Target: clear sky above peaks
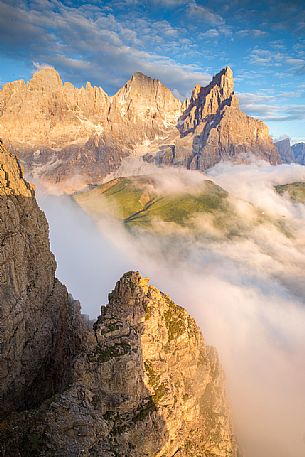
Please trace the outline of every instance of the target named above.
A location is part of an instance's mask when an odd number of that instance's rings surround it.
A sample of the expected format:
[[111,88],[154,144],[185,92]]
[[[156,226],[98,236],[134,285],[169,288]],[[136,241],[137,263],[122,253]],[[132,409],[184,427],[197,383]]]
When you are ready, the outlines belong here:
[[305,140],[305,1],[291,1],[215,0],[211,1],[193,0],[115,0],[111,1],[51,0],[0,0],[0,84],[20,78],[27,80],[40,65],[52,65],[58,70],[64,81],[70,81],[79,87],[88,80],[112,94],[128,80],[131,74],[138,71],[159,79],[182,98],[189,95],[195,83],[207,84],[213,74],[228,64],[232,67],[235,77],[235,87],[244,111],[265,121],[274,137],[290,136],[294,142]]

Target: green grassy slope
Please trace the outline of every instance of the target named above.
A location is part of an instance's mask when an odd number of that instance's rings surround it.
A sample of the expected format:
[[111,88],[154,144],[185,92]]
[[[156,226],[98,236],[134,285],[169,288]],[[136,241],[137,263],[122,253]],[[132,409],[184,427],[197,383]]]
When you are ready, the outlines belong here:
[[[251,204],[237,199],[231,196],[223,189],[211,181],[205,180],[199,185],[189,187],[185,190],[178,190],[174,193],[165,190],[153,176],[133,176],[128,178],[118,178],[88,190],[75,194],[73,197],[83,210],[98,220],[101,216],[109,215],[120,220],[130,229],[136,229],[140,228],[164,234],[169,233],[175,233],[179,228],[190,230],[194,233],[210,238],[229,237],[244,235],[252,228],[263,223],[274,224],[285,236],[290,236],[285,223],[281,220],[276,220]],[[243,212],[239,212],[242,203]]]
[[193,215],[199,213],[209,213],[213,215],[218,219],[222,219],[228,215],[230,210],[227,198],[228,194],[221,188],[210,181],[204,181],[201,186],[191,193],[159,193],[156,188],[153,178],[142,176],[127,178],[119,178],[102,185],[96,187],[88,191],[77,194],[73,197],[81,207],[93,215],[98,216],[107,213],[119,218],[123,220],[126,224],[146,226],[151,225],[152,221],[156,219],[165,222],[171,222],[183,226],[187,225]]
[[135,176],[126,178],[118,178],[89,190],[75,194],[74,199],[86,212],[97,218],[106,215],[110,215],[122,221],[129,228],[142,228],[147,230],[160,231],[168,230],[173,231],[180,228],[193,230],[192,232],[214,237],[224,236],[229,237],[240,235],[255,225],[266,222],[278,225],[278,221],[272,220],[261,211],[249,203],[243,202],[246,207],[246,212],[250,217],[238,214],[234,202],[240,202],[230,196],[226,191],[211,181],[206,180],[197,185],[186,190],[171,192],[164,190],[152,176]]
[[300,203],[305,203],[305,183],[303,182],[295,182],[288,184],[275,186],[276,191],[281,195],[287,194],[292,200],[297,202]]

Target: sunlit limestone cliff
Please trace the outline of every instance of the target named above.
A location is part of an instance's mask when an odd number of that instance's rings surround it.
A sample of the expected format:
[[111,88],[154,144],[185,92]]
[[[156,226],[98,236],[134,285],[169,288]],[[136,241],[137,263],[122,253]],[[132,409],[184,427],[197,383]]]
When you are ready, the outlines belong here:
[[19,162],[1,144],[0,153],[1,211],[1,281],[0,286],[1,308],[1,342],[0,375],[1,381],[0,456],[44,456],[73,457],[80,456],[182,456],[236,457],[237,451],[224,392],[223,375],[215,349],[207,346],[196,323],[185,310],[135,272],[126,273],[116,285],[92,330],[84,328],[78,304],[69,297],[65,288],[54,278],[55,262],[49,248],[47,221],[36,203],[33,189],[23,178]]
[[[155,162],[160,163],[182,165],[188,168],[202,170],[209,168],[221,161],[228,160],[239,163],[247,163],[254,160],[264,160],[272,164],[280,163],[280,157],[269,135],[268,128],[263,122],[248,116],[239,109],[238,99],[234,92],[233,71],[228,66],[214,77],[209,85],[205,87],[198,85],[194,88],[191,98],[186,100],[183,106],[183,111],[177,125],[181,136],[175,139],[172,145],[162,148],[155,156]],[[148,159],[152,160],[148,155]]]
[[39,178],[70,191],[77,190],[85,184],[101,182],[106,175],[118,169],[123,158],[132,154],[143,155],[146,160],[162,164],[181,166],[194,169],[204,170],[223,160],[242,162],[261,159],[274,164],[280,161],[279,155],[269,136],[268,129],[263,122],[246,115],[239,109],[237,97],[234,93],[233,71],[227,66],[214,77],[207,87],[196,86],[191,97],[182,104],[161,82],[137,72],[114,96],[110,97],[99,87],[92,87],[90,83],[79,89],[67,82],[63,83],[54,68],[41,68],[27,84],[22,80],[5,84],[0,92],[0,135],[11,145],[21,158],[27,171]]
[[87,83],[85,88],[78,89],[68,82],[63,83],[54,68],[43,68],[34,74],[31,80],[26,84],[23,80],[5,84],[0,92],[0,135],[12,146],[24,163],[26,170],[41,178],[54,183],[65,182],[67,190],[71,186],[77,189],[84,183],[100,181],[106,174],[118,168],[123,157],[131,153],[139,144],[166,136],[169,129],[174,127],[180,112],[181,104],[163,84],[140,73],[135,73],[122,89],[111,98],[100,88]]

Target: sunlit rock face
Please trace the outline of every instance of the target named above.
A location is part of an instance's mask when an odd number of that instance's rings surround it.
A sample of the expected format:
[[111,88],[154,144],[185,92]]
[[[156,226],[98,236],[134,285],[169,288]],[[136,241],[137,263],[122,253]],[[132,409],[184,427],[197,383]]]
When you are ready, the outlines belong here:
[[68,82],[63,84],[57,72],[52,68],[43,68],[34,74],[30,82],[18,81],[4,85],[0,93],[0,134],[15,150],[24,163],[27,171],[32,172],[35,177],[40,177],[53,183],[68,182],[73,178],[77,188],[83,184],[100,181],[106,174],[116,169],[124,156],[130,154],[136,146],[144,141],[148,142],[166,135],[169,129],[173,127],[180,114],[181,104],[167,88],[158,81],[136,72],[121,90],[111,98],[99,87],[93,87],[88,82],[85,88],[78,89]]
[[133,145],[148,140],[153,140],[166,135],[168,129],[174,128],[181,111],[181,104],[172,93],[169,89],[164,86],[159,80],[150,78],[141,73],[135,73],[129,81],[114,95],[107,120],[109,122],[111,131],[116,131],[117,135],[121,135],[122,141],[129,142]]
[[23,178],[22,170],[16,158],[6,150],[1,140],[0,145],[0,302],[1,319],[0,328],[1,351],[0,356],[0,408],[1,412],[27,408],[36,404],[54,393],[63,389],[71,377],[71,356],[76,354],[80,345],[80,335],[77,331],[79,315],[79,304],[69,297],[66,289],[55,277],[56,264],[49,245],[48,226],[44,214],[37,205],[33,189]]
[[290,142],[289,137],[284,139],[276,142],[275,145],[278,151],[280,156],[283,163],[290,163],[294,162],[294,156],[292,148]]
[[248,163],[254,160],[264,160],[272,164],[280,163],[280,157],[269,135],[268,128],[263,122],[248,116],[240,110],[238,100],[234,92],[233,71],[228,66],[214,77],[209,85],[205,87],[197,85],[193,91],[190,99],[185,102],[183,106],[184,110],[178,122],[178,128],[181,136],[175,140],[171,151],[159,151],[156,155],[156,162],[184,166],[191,169],[204,170],[209,168],[221,161],[227,160],[238,163]]
[[[68,457],[80,455],[109,457],[114,456],[155,457],[179,455],[185,457],[193,456],[228,457],[237,456],[237,449],[232,432],[229,415],[224,395],[223,376],[215,350],[205,344],[198,326],[184,309],[172,302],[170,298],[152,286],[136,272],[129,272],[122,277],[109,297],[109,304],[102,308],[102,312],[94,327],[94,335],[89,339],[87,352],[77,358],[74,364],[75,369],[73,383],[64,393],[43,406],[38,413],[39,421],[27,413],[27,434],[42,437],[40,455]],[[14,427],[14,443],[22,443],[24,429]]]
[[42,148],[61,148],[74,142],[84,142],[99,129],[99,125],[106,115],[109,102],[109,98],[101,88],[94,88],[88,83],[85,88],[77,89],[69,83],[63,84],[57,72],[51,68],[45,68],[35,73],[30,82],[26,84],[23,80],[5,84],[0,92],[1,133],[3,137],[11,142],[14,146],[31,150]]
[[143,155],[146,160],[160,164],[182,166],[193,169],[204,170],[223,160],[245,163],[261,159],[274,164],[280,162],[280,157],[269,136],[268,129],[264,123],[249,116],[240,111],[234,89],[233,72],[228,66],[214,77],[207,87],[196,86],[191,97],[182,104],[160,81],[136,72],[131,78],[113,97],[109,97],[100,87],[92,87],[90,83],[80,90],[67,82],[63,84],[57,72],[52,68],[44,68],[35,73],[29,83],[18,81],[4,85],[0,93],[0,134],[11,145],[21,158],[27,171],[34,176],[71,192],[91,183],[101,182],[106,175],[118,169],[123,158],[134,153]]

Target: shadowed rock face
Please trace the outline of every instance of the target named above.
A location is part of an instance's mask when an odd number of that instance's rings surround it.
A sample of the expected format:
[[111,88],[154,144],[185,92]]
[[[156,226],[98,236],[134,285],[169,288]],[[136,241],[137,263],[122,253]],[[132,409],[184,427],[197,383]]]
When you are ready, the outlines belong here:
[[301,165],[305,165],[305,143],[297,143],[292,146],[292,150],[295,162],[301,164]]
[[80,345],[80,332],[78,332],[79,304],[69,297],[66,289],[55,277],[56,263],[49,246],[48,227],[44,214],[39,208],[36,202],[33,189],[23,178],[22,170],[16,158],[6,150],[1,141],[0,146],[0,309],[1,316],[0,331],[1,348],[0,357],[0,411],[22,409],[37,404],[55,392],[63,389],[71,377],[71,356],[76,354]]
[[0,135],[11,145],[21,158],[27,171],[37,177],[68,191],[74,191],[89,183],[97,183],[120,166],[122,159],[134,152],[145,155],[146,159],[157,163],[181,166],[203,170],[223,160],[246,162],[253,158],[266,160],[272,164],[280,162],[279,155],[268,134],[268,129],[264,123],[248,116],[239,110],[237,98],[234,93],[233,71],[228,66],[214,77],[207,87],[196,86],[190,99],[183,104],[159,81],[136,72],[127,83],[113,97],[109,97],[100,87],[92,87],[90,83],[80,90],[67,82],[63,84],[57,72],[51,68],[44,68],[35,73],[29,83],[18,81],[6,84],[0,92]]
[[281,159],[283,163],[290,163],[294,162],[294,156],[292,148],[290,144],[290,142],[289,138],[285,138],[285,139],[279,141],[275,143],[275,145],[280,155]]
[[[237,456],[237,449],[232,433],[228,411],[224,396],[223,375],[215,350],[205,344],[198,326],[185,310],[172,302],[170,298],[152,286],[136,272],[129,272],[122,277],[109,297],[109,304],[102,308],[101,315],[94,326],[94,335],[88,345],[87,353],[80,356],[75,360],[73,385],[50,403],[44,404],[34,418],[29,412],[23,417],[28,426],[26,435],[39,437],[41,455],[67,457],[80,455],[109,457],[114,456],[156,457],[177,455],[185,457],[193,456],[226,457]],[[22,443],[25,431],[14,421],[14,443]]]

